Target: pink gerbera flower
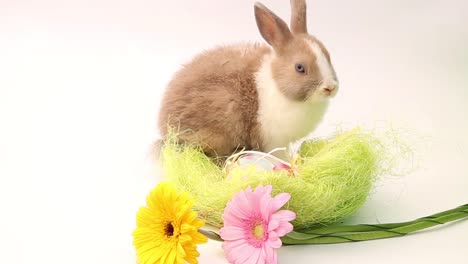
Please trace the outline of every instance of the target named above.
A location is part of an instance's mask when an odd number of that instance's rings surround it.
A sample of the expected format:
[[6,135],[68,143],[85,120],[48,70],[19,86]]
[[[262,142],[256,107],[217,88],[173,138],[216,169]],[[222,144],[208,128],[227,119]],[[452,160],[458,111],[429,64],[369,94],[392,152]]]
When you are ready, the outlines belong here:
[[271,196],[272,186],[269,185],[265,187],[259,185],[253,192],[250,186],[245,190],[241,191],[235,195],[225,208],[223,216],[224,226],[220,231],[221,238],[224,239],[223,248],[230,263],[261,264],[273,264],[277,263],[277,254],[276,249],[282,247],[282,242],[279,238],[293,230],[293,225],[288,222],[294,220],[296,216],[294,212],[287,210],[278,210],[289,201],[291,196],[286,193],[282,193],[274,197]]

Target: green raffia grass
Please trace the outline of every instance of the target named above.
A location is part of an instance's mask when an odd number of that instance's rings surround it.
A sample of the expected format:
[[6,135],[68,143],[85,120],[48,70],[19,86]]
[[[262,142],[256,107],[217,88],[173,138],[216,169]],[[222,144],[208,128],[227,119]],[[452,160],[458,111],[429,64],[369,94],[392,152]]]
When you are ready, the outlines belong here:
[[273,185],[273,195],[283,192],[290,193],[292,197],[285,208],[293,211],[298,215],[293,224],[297,230],[336,222],[347,217],[356,211],[365,201],[378,175],[384,171],[386,159],[383,147],[378,139],[370,134],[362,133],[358,128],[352,131],[338,133],[330,139],[308,141],[304,142],[299,151],[300,160],[296,168],[299,175],[293,176],[288,175],[287,171],[256,171],[253,166],[246,169],[236,168],[229,172],[233,175],[229,179],[225,173],[196,147],[187,146],[183,147],[176,144],[173,136],[167,139],[162,150],[163,171],[166,178],[173,183],[180,191],[188,191],[195,199],[195,208],[201,218],[211,225],[220,228],[223,224],[221,216],[227,203],[234,194],[250,185],[254,188],[259,185]]

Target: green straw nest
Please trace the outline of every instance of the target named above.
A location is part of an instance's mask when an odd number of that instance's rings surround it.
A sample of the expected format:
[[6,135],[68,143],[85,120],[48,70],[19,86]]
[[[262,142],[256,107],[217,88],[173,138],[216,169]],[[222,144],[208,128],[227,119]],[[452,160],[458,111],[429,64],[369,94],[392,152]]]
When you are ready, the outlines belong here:
[[195,200],[195,209],[201,218],[209,224],[220,228],[223,224],[221,216],[227,203],[235,193],[249,186],[255,187],[259,185],[273,185],[273,195],[284,192],[291,193],[291,198],[285,208],[295,212],[297,217],[293,224],[296,229],[310,228],[319,225],[327,225],[341,220],[353,214],[365,201],[378,175],[384,172],[384,165],[386,161],[386,154],[380,141],[370,133],[363,133],[359,129],[338,133],[330,139],[313,140],[305,141],[299,149],[297,161],[293,167],[296,173],[292,174],[288,170],[272,171],[260,171],[255,169],[254,165],[248,168],[236,167],[229,172],[229,176],[197,147],[176,145],[174,137],[167,139],[162,150],[162,161],[164,176],[180,190],[189,192]]

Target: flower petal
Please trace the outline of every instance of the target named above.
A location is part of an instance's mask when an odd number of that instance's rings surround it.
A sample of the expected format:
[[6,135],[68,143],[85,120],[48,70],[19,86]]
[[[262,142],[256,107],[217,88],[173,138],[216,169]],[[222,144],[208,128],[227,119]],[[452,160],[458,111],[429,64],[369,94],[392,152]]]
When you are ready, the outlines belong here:
[[247,198],[244,192],[241,192],[233,197],[232,201],[227,204],[225,212],[226,211],[230,214],[235,215],[237,218],[242,219],[248,219],[250,215],[252,210],[250,207],[250,202]]
[[255,249],[255,248],[251,246],[247,243],[237,244],[237,246],[233,246],[229,247],[228,242],[225,247],[223,243],[223,248],[225,251],[227,258],[230,263],[241,263],[246,260],[248,260],[250,256],[251,256]]
[[266,255],[266,251],[265,247],[262,247],[261,249],[261,253],[258,261],[257,264],[263,264],[267,263],[266,260],[267,256]]
[[266,255],[265,259],[266,263],[270,264],[271,262],[272,264],[274,263],[276,264],[276,262],[274,262],[276,253],[276,250],[274,248],[270,247],[264,247]]
[[272,231],[279,227],[280,225],[280,220],[278,218],[274,218],[272,217],[269,222],[268,225],[268,232]]
[[180,228],[180,232],[183,233],[189,232],[190,231],[194,231],[198,229],[196,228],[192,225],[188,223],[182,223]]
[[189,233],[192,238],[191,244],[203,244],[208,242],[208,238],[204,235],[201,233],[197,231],[194,231]]
[[224,241],[222,245],[223,250],[227,250],[228,251],[240,246],[244,246],[247,242],[247,241],[243,239],[238,239],[240,240]]
[[294,220],[296,216],[294,212],[287,210],[282,210],[272,215],[272,221],[278,221],[279,225],[274,229],[273,230],[280,238],[293,230],[293,225],[288,221]]
[[293,226],[292,224],[288,222],[285,222],[281,224],[275,231],[278,235],[279,236],[281,237],[293,231]]
[[235,249],[232,252],[233,256],[234,254],[236,255],[236,259],[235,263],[241,263],[239,264],[246,263],[253,263],[253,259],[255,251],[260,251],[260,249],[249,245],[244,245],[246,246],[240,247],[237,249],[239,250]]
[[274,240],[279,238],[280,236],[276,233],[278,232],[272,231],[270,231],[268,235],[268,237],[270,240]]
[[265,248],[280,248],[282,245],[282,241],[277,236],[275,239],[271,239],[267,240],[266,245],[268,246]]
[[280,221],[292,221],[296,218],[296,214],[292,211],[288,210],[281,210],[275,213],[274,214],[275,218],[280,219]]
[[224,226],[224,227],[220,229],[220,235],[223,240],[234,240],[243,239],[245,236],[245,230],[241,228],[233,226]]
[[222,217],[223,221],[225,226],[232,226],[243,227],[246,221],[245,219],[242,219],[237,216],[233,211],[229,209],[225,209],[225,211]]
[[269,185],[265,186],[259,185],[255,190],[256,194],[258,192],[260,193],[264,193],[271,196],[272,189],[272,185]]
[[261,197],[259,201],[259,211],[260,209],[262,219],[266,222],[269,222],[270,218],[270,217],[274,211],[272,210],[271,209],[272,202],[272,198],[270,194],[266,193],[264,193]]
[[275,249],[273,252],[273,258],[271,263],[273,263],[277,264],[278,262],[277,256],[277,252]]
[[281,193],[274,197],[272,202],[271,209],[273,211],[277,211],[289,201],[291,197],[291,195],[287,193]]
[[252,263],[254,264],[258,263],[261,263],[260,259],[262,250],[261,248],[257,248],[253,253],[250,259],[251,261],[250,263],[246,263],[244,264],[248,264]]

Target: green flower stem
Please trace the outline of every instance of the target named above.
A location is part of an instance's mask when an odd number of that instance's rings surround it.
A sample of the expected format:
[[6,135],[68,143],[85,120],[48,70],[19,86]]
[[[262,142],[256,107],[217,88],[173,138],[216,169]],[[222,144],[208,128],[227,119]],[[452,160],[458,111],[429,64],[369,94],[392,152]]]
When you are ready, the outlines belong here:
[[354,242],[371,240],[402,236],[414,232],[468,217],[468,204],[456,208],[412,221],[399,223],[387,224],[365,225],[354,225],[332,226],[306,230],[294,231],[288,234],[282,238],[283,243],[287,245],[310,244],[328,244],[335,243]]
[[218,241],[222,242],[223,240],[217,232],[211,230],[199,229],[198,231],[202,234],[206,236],[208,238],[212,240]]

